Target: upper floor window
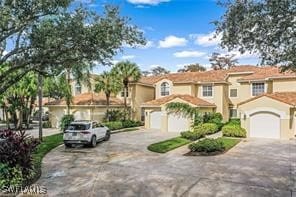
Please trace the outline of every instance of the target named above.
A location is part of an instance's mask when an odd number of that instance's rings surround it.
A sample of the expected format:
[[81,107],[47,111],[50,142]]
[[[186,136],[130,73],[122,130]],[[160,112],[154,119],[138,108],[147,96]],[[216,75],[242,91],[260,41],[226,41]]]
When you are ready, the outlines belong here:
[[263,94],[265,91],[265,84],[263,83],[252,83],[252,96],[257,96]]
[[75,95],[77,95],[81,94],[82,90],[82,88],[80,84],[78,83],[76,83],[75,88]]
[[237,89],[230,89],[229,96],[232,97],[237,97]]
[[161,85],[161,96],[165,96],[169,95],[169,91],[170,87],[169,88],[169,83],[165,82],[164,81]]
[[211,85],[203,85],[202,88],[202,96],[205,97],[212,97],[213,95],[213,86]]
[[126,92],[126,97],[129,97],[129,93],[127,89],[126,91],[125,89],[121,91],[121,97],[124,97],[124,93]]

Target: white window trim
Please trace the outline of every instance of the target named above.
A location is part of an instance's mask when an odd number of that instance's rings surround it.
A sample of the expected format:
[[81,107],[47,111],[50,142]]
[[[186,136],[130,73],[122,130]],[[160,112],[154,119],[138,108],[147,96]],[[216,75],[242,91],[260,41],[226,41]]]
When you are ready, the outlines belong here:
[[250,93],[251,97],[257,97],[253,95],[253,84],[256,83],[264,83],[264,93],[268,92],[267,91],[267,83],[266,83],[263,81],[260,81],[256,82],[252,82],[250,86]]
[[[171,84],[170,83],[166,81],[162,81],[160,84],[160,89],[159,93],[160,97],[163,97],[171,95]],[[162,85],[163,83],[167,83],[168,85],[168,95],[162,95]]]
[[[229,88],[229,98],[238,98],[238,88]],[[232,97],[231,94],[231,89],[236,89],[237,90],[237,94],[236,97]]]
[[[202,86],[201,90],[202,89],[201,93],[201,97],[206,98],[213,98],[214,96],[214,85],[212,84],[204,84],[200,86]],[[203,94],[203,90],[204,86],[212,86],[212,96],[204,96]]]

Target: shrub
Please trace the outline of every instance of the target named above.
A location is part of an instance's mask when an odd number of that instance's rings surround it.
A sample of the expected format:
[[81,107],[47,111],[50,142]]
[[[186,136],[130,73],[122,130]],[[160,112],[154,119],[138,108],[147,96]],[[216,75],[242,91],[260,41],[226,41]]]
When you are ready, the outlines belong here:
[[240,123],[240,119],[230,119],[229,122],[228,121],[226,125],[239,125],[240,127],[241,121]]
[[45,128],[52,128],[51,122],[47,121],[46,121],[42,123],[42,127]]
[[108,127],[110,130],[115,130],[123,128],[123,126],[121,121],[115,121],[111,122],[108,122],[104,123],[104,126]]
[[223,136],[232,137],[246,137],[246,130],[240,127],[240,125],[230,124],[226,124],[228,125],[225,125],[222,129]]
[[1,143],[0,150],[0,163],[4,163],[8,165],[9,167],[13,168],[19,166],[21,169],[24,176],[28,176],[31,172],[33,168],[32,154],[36,149],[36,148],[39,143],[39,141],[25,134],[25,132],[16,132],[8,130],[4,130],[6,131],[0,131],[0,138],[5,139],[5,141]]
[[22,174],[22,169],[18,166],[14,167],[10,167],[8,164],[0,163],[0,190],[4,188],[4,187],[15,186],[21,186],[24,180],[23,173]]
[[112,110],[107,110],[109,111],[105,113],[105,115],[104,120],[107,121],[119,121],[123,120],[124,116],[124,112],[122,110],[114,109],[110,109]]
[[123,127],[125,128],[134,127],[141,126],[142,124],[140,121],[126,120],[122,122]]
[[193,132],[202,133],[205,135],[207,135],[211,134],[216,133],[219,129],[217,125],[213,123],[203,123],[205,124],[201,124],[195,127],[194,126]]
[[74,116],[72,115],[64,115],[61,120],[60,124],[60,128],[63,132],[70,124],[70,123],[74,121]]
[[218,126],[218,130],[220,130],[223,126],[223,122],[222,124],[223,117],[221,113],[208,113],[210,114],[205,114],[203,118],[203,122],[206,123],[213,123],[217,125]]
[[189,149],[193,152],[202,152],[209,153],[219,151],[224,151],[225,149],[225,148],[222,141],[218,139],[205,139],[198,142],[194,143],[193,143],[189,145]]
[[204,137],[205,136],[204,133],[201,132],[197,133],[199,132],[183,131],[185,132],[181,132],[181,137],[192,141],[195,141],[199,139]]

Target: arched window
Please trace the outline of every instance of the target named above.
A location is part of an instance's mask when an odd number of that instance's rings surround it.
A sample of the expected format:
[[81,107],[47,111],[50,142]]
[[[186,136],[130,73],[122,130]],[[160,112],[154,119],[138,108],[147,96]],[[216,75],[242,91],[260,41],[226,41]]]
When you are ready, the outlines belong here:
[[164,81],[161,85],[161,96],[166,96],[170,94],[169,92],[170,88],[169,83],[165,82]]

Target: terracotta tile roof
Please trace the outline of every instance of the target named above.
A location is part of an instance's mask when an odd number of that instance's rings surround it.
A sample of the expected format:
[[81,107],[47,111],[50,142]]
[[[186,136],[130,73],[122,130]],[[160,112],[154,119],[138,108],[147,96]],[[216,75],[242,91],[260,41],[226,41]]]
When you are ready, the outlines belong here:
[[199,107],[216,107],[216,105],[208,102],[199,98],[188,95],[177,94],[173,94],[173,95],[166,96],[155,100],[149,101],[141,105],[144,106],[159,106],[165,104],[170,101],[176,98],[179,98],[190,103]]
[[257,96],[242,102],[237,105],[242,105],[249,102],[265,96],[273,99],[293,106],[296,105],[296,92],[277,92],[273,93],[268,93]]
[[242,66],[237,66],[227,70],[213,70],[202,72],[194,72],[176,73],[172,73],[160,76],[142,77],[139,82],[152,85],[159,81],[163,79],[167,79],[172,81],[174,83],[197,83],[218,82],[226,82],[226,78],[228,73],[243,72],[250,72],[248,71],[254,72],[260,68],[256,66],[246,65],[240,65]]
[[[72,105],[106,105],[106,100],[105,96],[100,95],[96,93],[84,93],[73,97],[72,101]],[[46,105],[66,105],[66,101],[63,99],[59,100],[58,100],[47,103]],[[114,98],[110,98],[110,105],[123,105],[123,103],[120,99],[116,98],[112,97]]]
[[274,66],[267,66],[265,67],[261,67],[253,74],[246,76],[240,79],[239,81],[257,80],[263,80],[271,78],[281,78],[292,77],[296,77],[296,73],[290,72],[292,71],[281,72],[281,71],[280,67]]

